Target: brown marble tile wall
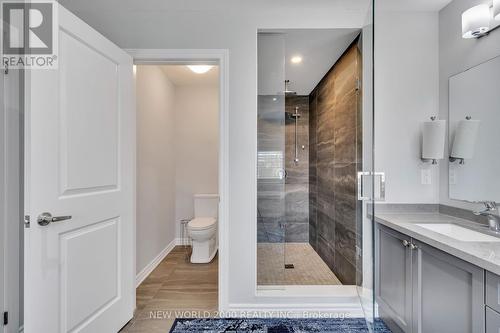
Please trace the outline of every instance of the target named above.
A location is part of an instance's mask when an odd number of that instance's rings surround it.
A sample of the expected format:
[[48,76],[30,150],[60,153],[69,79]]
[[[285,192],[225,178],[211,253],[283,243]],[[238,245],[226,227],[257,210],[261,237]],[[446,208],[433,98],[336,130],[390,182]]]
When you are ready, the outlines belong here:
[[309,173],[310,191],[309,196],[310,214],[309,219],[310,243],[317,252],[344,284],[360,284],[362,280],[361,267],[361,257],[357,254],[356,247],[361,250],[362,238],[360,205],[357,199],[357,173],[361,168],[361,107],[357,81],[360,76],[361,55],[355,42],[335,64],[309,96],[310,112],[310,169]]

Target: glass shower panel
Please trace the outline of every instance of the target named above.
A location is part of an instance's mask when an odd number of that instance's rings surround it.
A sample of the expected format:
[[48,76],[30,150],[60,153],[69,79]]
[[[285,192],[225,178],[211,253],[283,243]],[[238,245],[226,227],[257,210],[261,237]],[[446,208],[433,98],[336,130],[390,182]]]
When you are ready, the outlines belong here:
[[375,325],[375,295],[374,272],[375,263],[374,252],[374,200],[375,196],[374,191],[375,172],[374,167],[374,111],[374,44],[374,1],[371,0],[362,29],[362,37],[360,42],[362,53],[360,73],[362,80],[360,87],[362,92],[359,102],[361,106],[361,112],[362,142],[360,156],[361,165],[358,169],[357,186],[357,193],[358,201],[357,210],[359,225],[362,232],[357,241],[357,249],[360,253],[358,260],[357,286],[361,304],[368,326],[372,332],[376,331]]
[[258,33],[258,123],[257,168],[257,288],[281,288],[285,280],[285,234],[284,230],[285,208],[285,181],[286,177],[285,160],[285,78],[284,61],[285,57],[284,38],[282,34],[268,33]]

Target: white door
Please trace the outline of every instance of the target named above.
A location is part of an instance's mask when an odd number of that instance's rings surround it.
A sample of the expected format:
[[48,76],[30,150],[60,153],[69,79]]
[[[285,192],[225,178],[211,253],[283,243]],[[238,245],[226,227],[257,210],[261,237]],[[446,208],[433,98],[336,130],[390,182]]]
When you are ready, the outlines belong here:
[[[135,305],[134,273],[135,155],[135,105],[132,58],[64,8],[59,8],[59,70],[31,70],[26,79],[25,170],[26,174],[25,209],[31,220],[30,227],[25,229],[25,301],[24,332],[29,333],[83,332],[102,333],[116,332],[132,318]],[[41,226],[37,221],[37,217],[46,211],[54,216],[71,216],[71,218]]]

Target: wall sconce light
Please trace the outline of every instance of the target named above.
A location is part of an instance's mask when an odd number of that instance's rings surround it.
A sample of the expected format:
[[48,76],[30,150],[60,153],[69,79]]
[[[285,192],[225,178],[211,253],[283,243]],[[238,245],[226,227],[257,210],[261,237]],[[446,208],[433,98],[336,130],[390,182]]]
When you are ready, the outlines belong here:
[[424,163],[429,162],[436,166],[438,160],[444,158],[444,154],[446,131],[446,120],[438,120],[434,115],[431,120],[423,123],[422,151],[422,155],[421,159]]
[[477,38],[483,36],[489,32],[490,28],[490,10],[488,4],[482,4],[473,7],[463,12],[462,17],[462,37],[466,39]]
[[462,13],[462,36],[464,39],[479,38],[488,34],[492,31],[500,27],[500,24],[495,24],[495,20],[500,20],[500,0],[493,0],[493,5],[485,4],[478,5],[471,8]]
[[500,0],[494,0],[493,3],[493,16],[495,20],[500,21]]
[[470,116],[467,116],[465,120],[461,120],[458,125],[455,131],[455,135],[449,159],[451,163],[458,161],[461,165],[465,164],[465,159],[469,159],[473,158],[476,143],[479,131],[480,124],[480,120],[472,120]]

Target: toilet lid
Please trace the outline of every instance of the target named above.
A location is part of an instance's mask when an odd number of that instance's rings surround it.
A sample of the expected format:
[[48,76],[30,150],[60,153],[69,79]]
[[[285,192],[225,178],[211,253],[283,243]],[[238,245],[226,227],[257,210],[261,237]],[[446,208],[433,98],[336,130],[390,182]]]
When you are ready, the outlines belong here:
[[199,218],[195,218],[188,223],[188,227],[195,229],[204,229],[208,228],[212,226],[216,223],[216,219],[212,217],[197,217]]

